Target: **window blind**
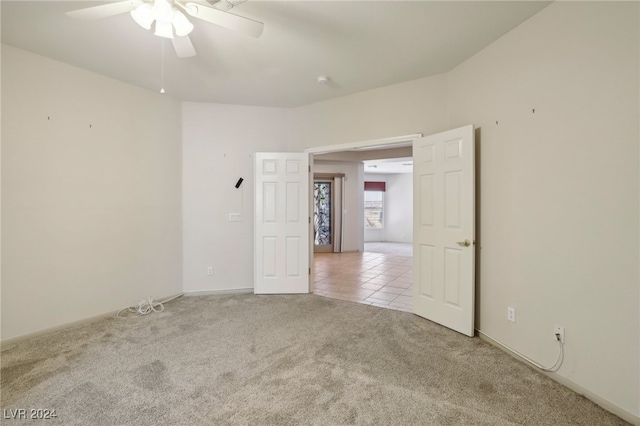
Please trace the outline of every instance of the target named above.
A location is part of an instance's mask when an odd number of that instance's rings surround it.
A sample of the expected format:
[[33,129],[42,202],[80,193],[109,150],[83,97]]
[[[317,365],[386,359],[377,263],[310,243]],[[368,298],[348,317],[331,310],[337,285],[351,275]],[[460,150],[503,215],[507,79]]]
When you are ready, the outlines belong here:
[[385,192],[386,184],[385,182],[379,182],[365,181],[364,184],[364,190],[367,191],[376,191]]

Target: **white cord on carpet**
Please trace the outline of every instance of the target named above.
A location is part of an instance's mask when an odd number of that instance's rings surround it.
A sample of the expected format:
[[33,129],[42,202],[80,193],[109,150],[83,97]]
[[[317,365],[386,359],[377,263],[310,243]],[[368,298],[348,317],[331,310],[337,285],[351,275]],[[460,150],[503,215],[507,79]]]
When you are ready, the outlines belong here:
[[562,363],[564,356],[563,344],[558,334],[556,334],[556,338],[559,345],[559,350],[558,355],[555,362],[549,367],[543,366],[511,348],[505,345],[494,338],[485,333],[481,331],[476,329],[478,333],[483,335],[505,349],[523,359],[529,363],[540,369],[544,371],[553,372],[557,371],[560,367]]
[[121,316],[121,313],[125,311],[139,314],[136,316],[143,316],[154,312],[158,313],[164,311],[164,304],[168,302],[176,299],[184,295],[184,293],[182,293],[167,299],[159,302],[155,301],[150,297],[146,299],[141,300],[135,304],[126,308],[121,309],[115,317],[123,319],[128,318],[125,316]]

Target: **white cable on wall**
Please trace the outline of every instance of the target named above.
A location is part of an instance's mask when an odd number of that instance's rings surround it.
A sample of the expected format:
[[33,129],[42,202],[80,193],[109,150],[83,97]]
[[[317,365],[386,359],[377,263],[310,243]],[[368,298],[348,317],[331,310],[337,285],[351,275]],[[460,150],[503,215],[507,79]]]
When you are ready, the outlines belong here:
[[542,366],[542,365],[532,360],[524,355],[505,345],[499,341],[485,333],[477,329],[476,331],[492,341],[503,348],[521,358],[541,370],[550,372],[554,372],[558,370],[562,364],[564,356],[563,344],[558,334],[556,334],[556,338],[559,346],[558,355],[555,362],[549,367]]
[[137,316],[147,315],[154,312],[162,312],[164,309],[164,304],[168,302],[176,299],[184,295],[184,293],[182,293],[167,299],[159,302],[155,301],[150,297],[146,299],[141,300],[135,304],[126,308],[121,309],[115,317],[123,319],[127,318],[127,316],[121,316],[121,312],[127,311],[133,313],[137,313]]

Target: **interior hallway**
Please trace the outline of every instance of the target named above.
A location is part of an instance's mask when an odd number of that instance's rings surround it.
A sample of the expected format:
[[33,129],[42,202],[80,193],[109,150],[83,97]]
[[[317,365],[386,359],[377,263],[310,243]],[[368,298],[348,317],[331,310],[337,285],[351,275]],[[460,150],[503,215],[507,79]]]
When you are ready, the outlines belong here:
[[[364,253],[314,253],[314,280],[313,293],[322,296],[397,310],[412,312],[412,260],[410,244],[382,243],[376,243],[370,246],[367,242]],[[376,250],[372,252],[367,250]]]

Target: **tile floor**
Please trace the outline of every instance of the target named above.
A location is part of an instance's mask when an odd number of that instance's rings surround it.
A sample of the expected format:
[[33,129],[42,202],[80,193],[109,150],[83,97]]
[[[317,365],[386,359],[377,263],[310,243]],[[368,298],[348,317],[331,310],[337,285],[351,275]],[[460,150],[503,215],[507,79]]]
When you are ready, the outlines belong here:
[[398,310],[412,312],[412,257],[393,254],[371,253],[315,253],[314,258],[314,288],[313,293],[322,296]]

